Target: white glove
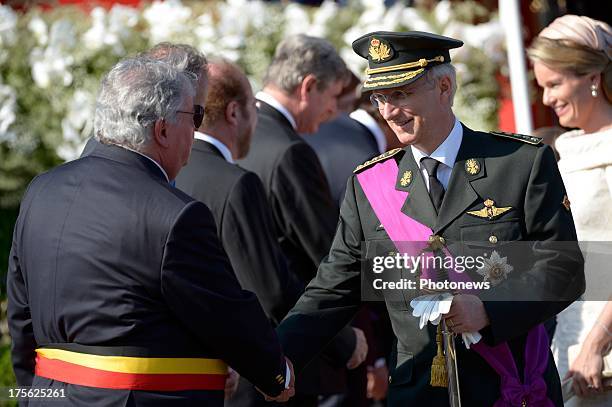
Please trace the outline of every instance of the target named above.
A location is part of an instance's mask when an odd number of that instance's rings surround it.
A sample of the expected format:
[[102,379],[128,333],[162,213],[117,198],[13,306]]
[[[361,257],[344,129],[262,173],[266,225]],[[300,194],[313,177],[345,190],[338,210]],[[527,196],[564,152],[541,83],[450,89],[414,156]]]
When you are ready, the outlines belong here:
[[[438,325],[443,315],[447,314],[451,307],[453,295],[449,293],[441,293],[439,294],[431,294],[420,296],[412,300],[410,304],[413,309],[412,315],[420,318],[419,326],[421,330],[429,321],[434,325]],[[463,333],[462,338],[465,345],[468,350],[471,345],[479,342],[482,337],[479,332],[471,332],[469,333]]]

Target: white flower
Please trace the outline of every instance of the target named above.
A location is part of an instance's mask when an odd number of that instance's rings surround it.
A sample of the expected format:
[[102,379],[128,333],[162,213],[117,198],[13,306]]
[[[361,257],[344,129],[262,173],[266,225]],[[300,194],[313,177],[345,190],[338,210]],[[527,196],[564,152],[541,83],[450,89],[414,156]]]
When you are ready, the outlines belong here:
[[513,270],[513,266],[507,265],[507,257],[502,257],[494,250],[489,258],[485,258],[483,267],[479,268],[477,272],[484,277],[484,281],[490,281],[493,286],[494,286],[506,279],[508,274]]
[[53,83],[60,83],[64,86],[68,86],[72,84],[73,76],[70,69],[74,61],[72,55],[62,52],[61,47],[52,47],[51,45],[45,49],[36,48],[31,51],[30,58],[30,62],[32,66],[32,76],[36,84],[42,88],[48,88]]
[[196,20],[196,26],[194,29],[194,33],[197,39],[196,43],[201,51],[205,52],[209,51],[206,49],[202,49],[211,46],[216,38],[216,32],[214,23],[211,15],[206,13],[199,16]]
[[285,21],[284,34],[286,36],[309,32],[310,26],[310,19],[308,14],[303,7],[295,3],[290,3],[285,7],[284,12]]
[[11,7],[7,6],[0,5],[0,47],[13,45],[16,40],[16,29],[18,17]]
[[444,26],[449,22],[452,17],[452,11],[451,2],[447,0],[442,0],[435,6],[434,11],[435,20],[439,25]]
[[73,23],[67,19],[64,18],[55,22],[51,25],[49,36],[49,47],[53,47],[57,48],[63,52],[71,53],[76,44],[76,31]]
[[0,5],[0,63],[4,62],[9,56],[10,58],[9,51],[4,48],[14,45],[17,39],[16,29],[17,23],[17,14],[9,7]]
[[56,148],[56,153],[66,161],[75,159],[79,156],[88,138],[91,134],[93,130],[93,117],[95,109],[95,96],[91,93],[83,89],[79,89],[74,93],[72,98],[68,105],[68,112],[61,124],[63,135],[63,143]]
[[48,41],[48,29],[47,25],[44,20],[37,16],[34,16],[28,24],[28,28],[34,35],[36,39],[38,44],[42,46],[46,45]]
[[404,9],[401,21],[402,25],[412,30],[428,32],[433,32],[435,31],[429,22],[425,20],[419,11],[415,8],[408,7]]
[[91,12],[92,24],[91,28],[84,34],[83,39],[86,46],[87,50],[94,52],[105,46],[111,47],[116,55],[125,55],[125,50],[122,41],[130,37],[133,33],[132,28],[138,23],[139,17],[138,12],[132,8],[119,5],[114,5],[108,14],[103,8],[99,7],[94,8]]
[[0,142],[5,141],[11,141],[12,135],[8,130],[11,125],[16,119],[15,109],[16,105],[16,92],[11,86],[0,84]]
[[386,29],[390,31],[394,31],[400,26],[403,19],[404,12],[405,6],[399,2],[398,2],[388,9],[383,20],[387,28]]
[[365,76],[364,72],[367,66],[367,60],[363,58],[358,55],[349,47],[345,47],[340,50],[340,55],[345,62],[347,66],[354,74],[363,79]]
[[139,15],[138,11],[131,7],[123,6],[119,4],[115,4],[111,9],[107,16],[109,28],[112,32],[117,33],[122,38],[127,38],[131,33],[131,29],[137,25],[139,21]]
[[149,26],[150,32],[150,44],[153,45],[163,41],[188,41],[192,36],[189,23],[192,21],[192,12],[190,8],[183,5],[180,0],[168,0],[166,1],[155,1],[144,11],[143,15]]
[[310,35],[321,37],[326,37],[328,34],[328,23],[336,16],[338,12],[338,8],[337,4],[331,1],[326,0],[317,8],[315,13],[314,13],[312,26],[309,32],[309,36]]
[[83,34],[83,41],[87,49],[93,51],[99,50],[101,48],[106,44],[105,40],[107,33],[105,21],[106,17],[106,11],[100,7],[95,7],[90,14],[92,21],[92,27]]

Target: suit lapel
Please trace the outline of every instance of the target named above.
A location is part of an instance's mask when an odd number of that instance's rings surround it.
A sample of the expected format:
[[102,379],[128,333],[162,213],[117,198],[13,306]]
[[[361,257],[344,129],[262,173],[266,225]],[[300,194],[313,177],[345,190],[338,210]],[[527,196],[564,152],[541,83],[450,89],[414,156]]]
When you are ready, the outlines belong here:
[[[433,229],[436,217],[436,213],[418,166],[409,147],[404,147],[404,153],[399,164],[398,176],[395,188],[409,193],[401,209],[402,213],[419,222]],[[410,181],[406,186],[407,172],[410,174]]]
[[[478,136],[472,131],[463,125],[463,138],[445,195],[439,214],[433,228],[435,234],[444,228],[460,215],[476,201],[479,197],[472,185],[473,182],[486,176],[485,160],[481,157],[482,153],[478,151]],[[478,172],[471,174],[466,170],[466,160],[475,159],[479,167]]]

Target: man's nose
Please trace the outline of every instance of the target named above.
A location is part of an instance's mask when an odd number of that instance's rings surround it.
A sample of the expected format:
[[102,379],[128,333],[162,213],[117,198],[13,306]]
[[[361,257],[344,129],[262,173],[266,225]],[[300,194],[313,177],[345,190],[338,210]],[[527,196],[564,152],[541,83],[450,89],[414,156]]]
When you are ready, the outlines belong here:
[[389,120],[395,117],[399,111],[399,109],[391,103],[383,103],[381,108],[379,108],[379,110],[382,116],[385,120]]

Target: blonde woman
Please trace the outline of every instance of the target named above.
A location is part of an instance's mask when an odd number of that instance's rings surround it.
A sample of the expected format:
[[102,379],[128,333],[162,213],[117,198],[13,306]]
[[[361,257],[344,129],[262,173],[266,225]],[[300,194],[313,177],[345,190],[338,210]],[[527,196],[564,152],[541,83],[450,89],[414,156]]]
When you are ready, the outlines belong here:
[[[609,24],[586,17],[567,15],[555,20],[539,34],[527,53],[533,63],[537,84],[543,88],[543,103],[555,110],[561,126],[577,129],[561,134],[555,143],[560,156],[559,167],[566,186],[579,240],[586,242],[609,242],[597,244],[605,248],[612,245],[612,33]],[[558,315],[558,326],[553,342],[553,351],[562,378],[573,378],[573,390],[580,397],[572,399],[573,406],[612,406],[612,392],[603,393],[601,372],[603,357],[612,342],[612,305],[605,301],[578,301]],[[602,278],[602,271],[612,278],[610,258],[594,255],[589,249],[586,254],[585,272],[588,284],[605,288],[596,299],[592,294],[589,299],[605,300],[610,293],[610,280]],[[582,344],[578,355],[570,366],[568,363],[568,348],[575,344]]]

